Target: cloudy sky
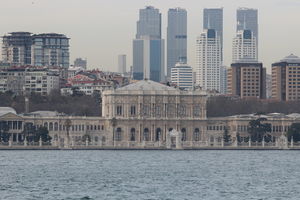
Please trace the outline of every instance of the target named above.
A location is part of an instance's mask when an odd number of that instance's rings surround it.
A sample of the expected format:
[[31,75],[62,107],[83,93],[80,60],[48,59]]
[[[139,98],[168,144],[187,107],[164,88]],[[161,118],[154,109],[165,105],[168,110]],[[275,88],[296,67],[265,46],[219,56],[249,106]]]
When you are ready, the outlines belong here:
[[292,53],[300,56],[300,0],[183,0],[0,0],[1,4],[0,19],[0,35],[15,31],[27,31],[35,33],[53,32],[66,34],[71,40],[71,62],[77,57],[87,58],[90,68],[98,68],[113,71],[117,69],[117,54],[127,54],[128,58],[128,67],[132,62],[132,40],[135,36],[136,24],[139,9],[149,5],[159,8],[163,16],[162,30],[164,39],[166,34],[167,12],[169,8],[180,7],[187,9],[188,15],[188,61],[193,67],[195,62],[195,43],[197,35],[201,33],[202,29],[202,20],[203,8],[220,7],[224,7],[224,47],[225,65],[230,65],[231,57],[231,47],[232,39],[235,33],[236,9],[240,7],[258,8],[259,12],[259,58],[269,70],[272,62],[280,60],[283,57]]

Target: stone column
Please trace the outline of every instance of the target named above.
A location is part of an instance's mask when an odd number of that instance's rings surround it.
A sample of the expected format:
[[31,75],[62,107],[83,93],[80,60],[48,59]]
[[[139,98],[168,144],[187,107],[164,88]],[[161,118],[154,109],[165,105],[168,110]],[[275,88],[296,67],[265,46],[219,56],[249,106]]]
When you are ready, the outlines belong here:
[[251,146],[251,138],[249,136],[249,142],[248,140],[249,146],[250,148]]
[[291,146],[289,147],[293,148],[294,146],[293,136],[292,138],[291,136]]
[[262,147],[265,147],[265,143],[264,136],[262,142]]
[[25,146],[29,145],[27,143],[27,138],[25,136],[24,141],[24,146]]
[[89,146],[89,141],[87,136],[86,141],[86,146]]
[[224,147],[224,139],[222,137],[221,142],[221,146]]
[[40,148],[42,145],[42,138],[40,136],[39,143]]
[[12,145],[12,139],[13,139],[11,135],[9,138],[8,144],[9,142],[9,147],[13,146]]

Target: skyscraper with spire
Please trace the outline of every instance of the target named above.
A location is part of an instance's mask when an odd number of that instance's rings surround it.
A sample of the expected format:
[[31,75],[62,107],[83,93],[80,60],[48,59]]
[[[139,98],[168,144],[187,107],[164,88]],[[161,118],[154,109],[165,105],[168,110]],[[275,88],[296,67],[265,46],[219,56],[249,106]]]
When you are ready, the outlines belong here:
[[216,33],[220,38],[222,59],[223,62],[223,8],[205,8],[203,11],[203,29],[213,29],[217,32]]
[[239,8],[237,11],[237,26],[236,30],[237,32],[243,30],[249,30],[253,33],[253,37],[256,38],[256,46],[258,47],[258,25],[258,11],[257,9],[247,8]]
[[170,80],[171,72],[171,68],[175,67],[176,63],[180,62],[185,63],[187,63],[187,12],[185,9],[179,8],[173,8],[168,10],[168,16],[167,38],[167,76]]

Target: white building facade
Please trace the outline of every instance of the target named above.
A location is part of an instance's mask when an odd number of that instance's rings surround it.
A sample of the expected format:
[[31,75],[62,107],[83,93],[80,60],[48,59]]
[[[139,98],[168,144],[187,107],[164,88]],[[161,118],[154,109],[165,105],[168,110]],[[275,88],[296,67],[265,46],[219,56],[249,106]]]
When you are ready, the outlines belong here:
[[211,29],[207,29],[197,38],[196,47],[196,84],[206,90],[215,90],[220,91],[221,86],[220,69],[222,65],[221,46],[220,39],[218,35],[215,30]]
[[239,31],[238,31],[236,36],[233,40],[232,57],[232,63],[235,63],[239,61],[240,60],[246,60],[257,61],[258,59],[257,48],[257,44],[256,39],[253,33],[249,30],[241,30]]
[[177,63],[171,70],[171,82],[181,89],[192,89],[194,85],[193,71],[192,67],[186,64],[182,63]]

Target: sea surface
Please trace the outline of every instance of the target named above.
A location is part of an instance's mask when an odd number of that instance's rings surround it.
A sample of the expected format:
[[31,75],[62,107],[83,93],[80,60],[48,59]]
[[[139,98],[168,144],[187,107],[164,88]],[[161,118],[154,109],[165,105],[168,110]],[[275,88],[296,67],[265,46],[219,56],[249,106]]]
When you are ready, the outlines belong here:
[[145,199],[182,200],[186,199],[231,200],[241,200],[248,199],[263,200],[300,199],[300,151],[202,151],[197,151],[0,151],[0,200],[35,200],[39,199],[46,200],[50,199],[61,200],[115,199],[134,199],[141,200]]

